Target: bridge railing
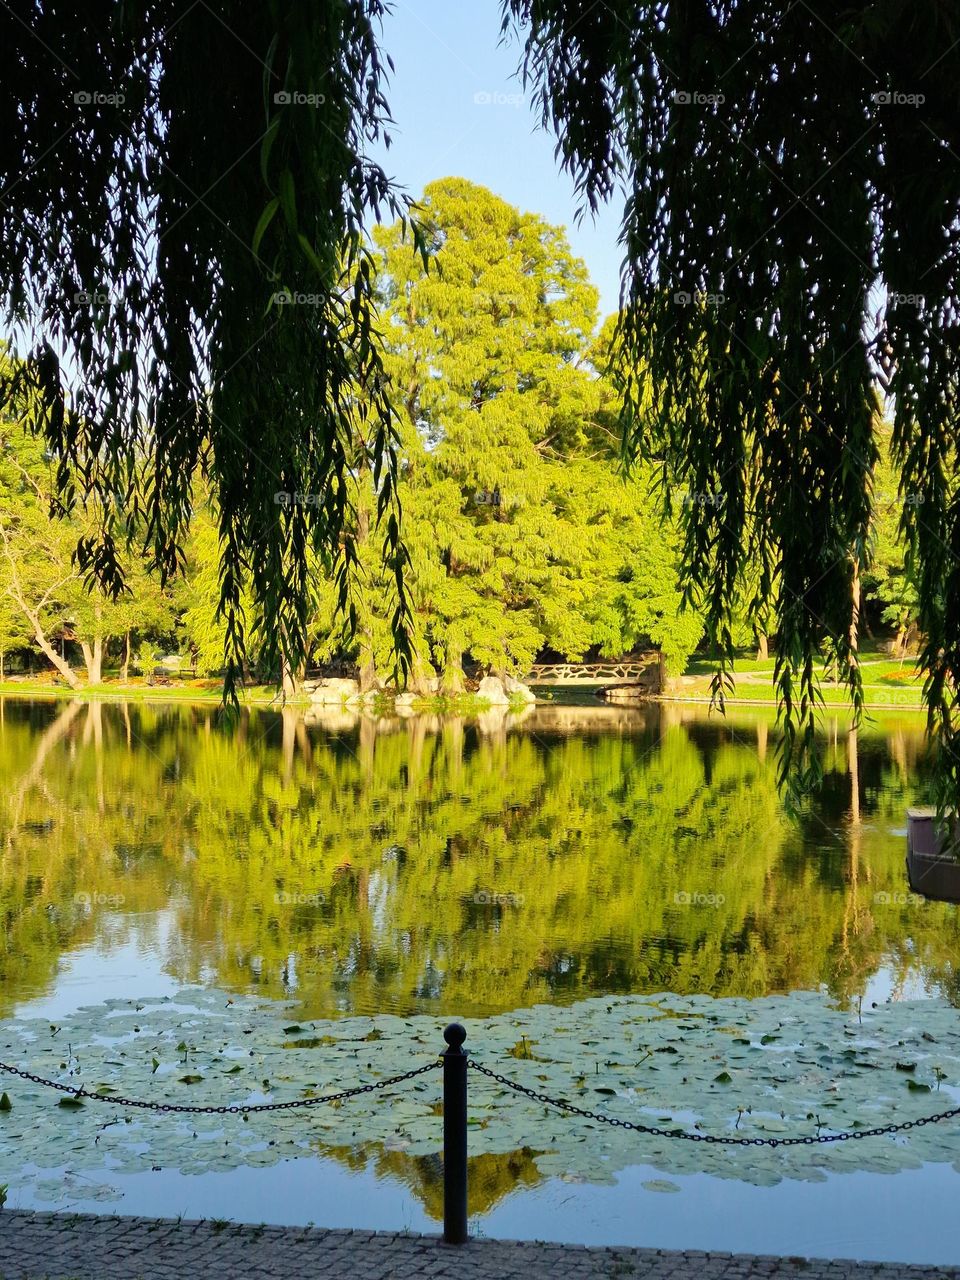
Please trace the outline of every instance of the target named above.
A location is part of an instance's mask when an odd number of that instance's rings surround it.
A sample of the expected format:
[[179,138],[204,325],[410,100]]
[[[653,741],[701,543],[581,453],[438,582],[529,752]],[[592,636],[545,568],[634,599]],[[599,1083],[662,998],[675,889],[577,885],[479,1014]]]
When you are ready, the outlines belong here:
[[530,667],[524,678],[528,683],[607,683],[639,681],[659,669],[659,654],[653,653],[639,658],[619,662],[563,663],[535,664]]

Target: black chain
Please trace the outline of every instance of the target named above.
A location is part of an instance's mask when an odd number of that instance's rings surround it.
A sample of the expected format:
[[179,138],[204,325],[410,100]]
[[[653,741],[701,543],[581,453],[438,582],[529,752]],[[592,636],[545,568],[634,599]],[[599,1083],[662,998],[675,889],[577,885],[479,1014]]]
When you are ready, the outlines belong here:
[[897,1133],[933,1124],[960,1116],[960,1107],[905,1122],[856,1131],[781,1138],[757,1138],[702,1134],[679,1129],[664,1129],[590,1111],[560,1098],[554,1098],[517,1083],[491,1070],[475,1060],[470,1058],[468,1065],[487,1077],[518,1093],[544,1104],[581,1117],[588,1118],[613,1127],[626,1129],[652,1136],[732,1146],[780,1147],[831,1143]]
[[285,1102],[210,1106],[162,1103],[89,1092],[83,1088],[56,1082],[0,1062],[0,1071],[36,1084],[48,1087],[78,1099],[89,1099],[116,1105],[166,1113],[189,1114],[244,1114],[279,1111],[322,1105],[387,1088],[439,1068],[442,1064],[439,1058],[420,1067],[396,1076],[319,1097],[303,1098]]
[[[780,1147],[823,1144],[899,1133],[960,1117],[960,1107],[911,1120],[864,1130],[781,1138],[722,1136],[692,1132],[676,1128],[665,1129],[591,1111],[561,1098],[556,1098],[529,1088],[491,1070],[474,1059],[470,1059],[468,1065],[486,1077],[521,1095],[556,1109],[610,1126],[657,1137],[731,1146]],[[85,1088],[54,1081],[0,1062],[0,1071],[29,1082],[53,1089],[77,1100],[84,1099],[163,1113],[182,1114],[246,1114],[288,1110],[323,1105],[382,1090],[433,1071],[443,1065],[439,1058],[408,1072],[368,1084],[321,1096],[276,1103],[242,1104],[207,1106],[155,1102],[89,1092]]]

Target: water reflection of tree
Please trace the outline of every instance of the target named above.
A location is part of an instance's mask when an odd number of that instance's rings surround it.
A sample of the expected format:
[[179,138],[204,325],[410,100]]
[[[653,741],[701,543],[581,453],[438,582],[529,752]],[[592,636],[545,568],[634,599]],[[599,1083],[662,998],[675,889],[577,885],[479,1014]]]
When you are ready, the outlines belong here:
[[[443,1217],[443,1175],[441,1155],[411,1156],[399,1149],[389,1150],[377,1143],[352,1147],[318,1146],[318,1153],[336,1160],[352,1171],[359,1172],[372,1168],[378,1178],[392,1178],[404,1184],[420,1202],[428,1216],[439,1222]],[[537,1186],[543,1179],[535,1163],[536,1152],[524,1148],[505,1154],[482,1154],[470,1157],[468,1164],[468,1212],[470,1216],[486,1214],[515,1190]]]
[[177,917],[164,962],[180,979],[198,980],[211,969],[227,988],[298,996],[310,1015],[378,1009],[482,1012],[624,990],[756,995],[826,983],[840,998],[858,992],[882,962],[901,979],[919,966],[950,981],[958,934],[955,910],[942,904],[877,903],[877,894],[903,892],[902,839],[892,834],[916,785],[920,733],[829,735],[824,743],[825,791],[796,827],[780,814],[766,720],[716,726],[686,708],[645,714],[590,708],[553,708],[517,731],[428,719],[322,731],[289,714],[253,712],[232,730],[210,708],[69,706],[64,710],[8,704],[0,740],[5,799],[0,899],[5,925],[0,975],[7,1000],[48,985],[62,952],[97,936],[106,907],[77,905],[76,893],[124,893],[112,936],[150,927],[150,913],[167,906]]

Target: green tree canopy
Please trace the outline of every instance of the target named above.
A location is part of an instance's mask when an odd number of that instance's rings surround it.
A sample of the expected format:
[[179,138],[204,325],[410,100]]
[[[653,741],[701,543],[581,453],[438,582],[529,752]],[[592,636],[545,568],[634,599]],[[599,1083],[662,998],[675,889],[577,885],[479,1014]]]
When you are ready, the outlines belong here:
[[174,613],[171,593],[163,588],[136,547],[128,558],[125,587],[114,597],[89,584],[76,550],[90,536],[98,518],[94,500],[75,504],[69,514],[57,518],[55,461],[33,429],[29,415],[19,421],[0,413],[0,649],[34,643],[71,687],[79,686],[79,677],[54,642],[60,636],[80,643],[90,683],[100,682],[106,646],[111,639],[130,636],[134,631],[161,634],[172,630]]
[[544,646],[579,659],[593,646],[615,657],[650,639],[663,646],[673,666],[681,668],[703,629],[694,612],[682,617],[675,528],[661,517],[651,491],[652,469],[644,466],[631,479],[622,476],[616,432],[609,429],[617,413],[617,393],[598,371],[606,360],[611,326],[595,341],[597,296],[583,263],[573,255],[564,232],[461,177],[430,183],[418,207],[427,254],[426,265],[405,240],[402,224],[377,230],[386,368],[402,411],[400,486],[411,565],[410,588],[421,656],[438,662],[448,689],[462,688],[461,657],[467,651],[485,668],[523,671]]
[[[462,651],[495,668],[529,664],[552,630],[546,610],[562,610],[576,586],[569,539],[564,540],[556,517],[561,465],[577,447],[600,395],[584,358],[596,320],[597,297],[583,263],[572,255],[564,233],[464,179],[450,178],[428,185],[419,210],[427,252],[427,268],[404,240],[402,224],[376,233],[383,252],[380,280],[385,304],[386,367],[403,398],[413,461],[407,486],[410,543],[415,569],[424,562],[412,526],[430,525],[422,539],[435,564],[422,567],[434,635],[455,685]],[[567,647],[584,649],[589,641],[571,639]]]

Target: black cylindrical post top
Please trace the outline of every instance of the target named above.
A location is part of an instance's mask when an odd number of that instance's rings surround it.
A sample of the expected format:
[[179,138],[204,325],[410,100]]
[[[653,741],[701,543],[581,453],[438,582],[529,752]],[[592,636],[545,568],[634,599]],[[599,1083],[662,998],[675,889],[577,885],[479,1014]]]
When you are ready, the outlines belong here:
[[443,1170],[444,1178],[444,1241],[449,1244],[463,1244],[468,1240],[467,1183],[467,1054],[462,1046],[466,1038],[466,1030],[461,1024],[453,1023],[446,1027],[443,1034],[448,1047],[443,1054],[443,1110],[444,1132]]
[[463,1052],[462,1047],[466,1038],[466,1030],[460,1023],[451,1023],[445,1029],[443,1033],[448,1048],[445,1052],[444,1056],[452,1051],[455,1052]]

